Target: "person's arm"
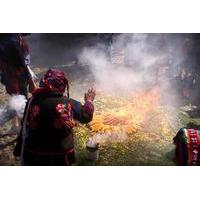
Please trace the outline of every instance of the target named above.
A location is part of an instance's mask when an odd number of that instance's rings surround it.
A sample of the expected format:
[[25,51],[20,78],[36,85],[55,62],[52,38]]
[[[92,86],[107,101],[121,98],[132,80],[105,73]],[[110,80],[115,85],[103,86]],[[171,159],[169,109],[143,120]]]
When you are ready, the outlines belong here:
[[93,102],[94,99],[96,94],[94,90],[93,89],[89,89],[85,94],[84,98],[85,100],[85,104],[83,105],[79,102],[73,99],[70,99],[71,105],[72,105],[72,109],[74,113],[74,119],[77,120],[82,123],[88,123],[92,120],[94,111],[94,107]]

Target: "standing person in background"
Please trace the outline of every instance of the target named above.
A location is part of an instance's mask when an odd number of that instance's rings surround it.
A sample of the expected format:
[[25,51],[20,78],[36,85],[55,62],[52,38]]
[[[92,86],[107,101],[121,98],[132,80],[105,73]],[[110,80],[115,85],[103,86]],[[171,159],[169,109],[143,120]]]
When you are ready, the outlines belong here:
[[182,69],[180,79],[181,77],[182,92],[182,96],[185,101],[185,103],[190,103],[191,105],[191,102],[192,92],[194,88],[195,80],[192,74],[189,69]]
[[[68,80],[62,71],[50,69],[42,78],[40,82],[40,87],[33,92],[33,96],[28,100],[23,119],[23,125],[14,153],[15,156],[21,156],[24,165],[47,165],[45,166],[54,165],[72,165],[75,161],[74,143],[73,134],[73,129],[76,120],[82,123],[89,123],[92,119],[94,110],[93,101],[95,97],[95,92],[93,89],[89,89],[87,93],[85,93],[85,104],[83,105],[78,101],[69,98],[69,89]],[[65,88],[67,91],[67,96],[64,96]]]

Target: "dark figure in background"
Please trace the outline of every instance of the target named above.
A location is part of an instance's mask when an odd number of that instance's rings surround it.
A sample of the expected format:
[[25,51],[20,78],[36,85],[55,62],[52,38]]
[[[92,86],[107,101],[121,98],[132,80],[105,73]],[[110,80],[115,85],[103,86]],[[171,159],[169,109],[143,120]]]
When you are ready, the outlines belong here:
[[12,34],[0,34],[0,67],[1,81],[5,86],[7,93],[11,95],[23,95],[27,97],[28,93],[27,87],[29,86],[30,92],[32,92],[35,87],[35,85],[32,77],[28,67],[30,57],[29,53],[29,49],[27,44],[24,39],[24,34],[10,33]]
[[[94,110],[93,101],[95,97],[95,91],[91,88],[85,95],[85,104],[83,105],[78,101],[69,98],[69,91],[68,80],[63,72],[58,70],[49,70],[43,77],[40,82],[40,87],[33,92],[33,96],[28,100],[23,120],[23,128],[25,125],[26,129],[22,128],[14,153],[15,156],[21,156],[24,165],[47,165],[45,166],[54,165],[70,165],[75,162],[74,143],[73,134],[72,130],[75,125],[76,120],[82,123],[89,123],[92,119]],[[65,88],[67,88],[67,96],[64,96]]]
[[100,49],[104,52],[109,62],[110,60],[111,62],[111,47],[113,42],[114,34],[110,33],[100,33],[95,36],[97,36],[97,40],[98,44],[100,44],[102,45],[100,46],[101,45],[97,46],[101,48]]
[[183,68],[181,71],[180,77],[181,83],[181,91],[182,97],[185,101],[187,103],[191,103],[192,91],[193,93],[194,85],[194,78],[191,72],[187,69]]
[[193,94],[192,96],[194,104],[200,107],[199,90],[200,92],[200,75],[197,71],[195,74],[194,72],[193,87]]

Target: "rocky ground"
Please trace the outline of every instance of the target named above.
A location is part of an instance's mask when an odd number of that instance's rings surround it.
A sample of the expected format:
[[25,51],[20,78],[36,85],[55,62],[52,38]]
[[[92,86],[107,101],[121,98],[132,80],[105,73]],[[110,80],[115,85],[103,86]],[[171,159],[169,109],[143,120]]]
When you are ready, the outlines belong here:
[[[16,135],[7,135],[11,127],[11,122],[7,122],[3,127],[0,127],[0,165],[16,165],[18,164],[13,155],[12,152],[14,148],[16,137]],[[8,95],[6,95],[4,87],[0,83],[0,106],[6,104],[8,97]]]

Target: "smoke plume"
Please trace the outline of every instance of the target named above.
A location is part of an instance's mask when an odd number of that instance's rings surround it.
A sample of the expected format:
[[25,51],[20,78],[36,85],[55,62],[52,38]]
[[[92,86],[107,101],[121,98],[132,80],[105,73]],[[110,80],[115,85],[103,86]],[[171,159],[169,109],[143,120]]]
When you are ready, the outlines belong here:
[[13,95],[15,96],[11,96],[8,102],[8,105],[1,106],[0,109],[0,125],[3,126],[6,122],[10,120],[14,117],[17,116],[21,118],[23,117],[23,115],[26,103],[27,100],[26,100],[25,96],[21,95]]
[[2,126],[8,121],[14,117],[16,116],[16,112],[13,110],[9,108],[11,107],[7,106],[1,106],[0,109],[0,126]]
[[9,100],[8,104],[10,108],[10,109],[15,111],[17,116],[21,118],[23,117],[24,111],[26,104],[27,100],[26,100],[25,96],[21,95],[13,95]]
[[[183,56],[180,37],[175,38],[171,38],[167,35],[163,34],[121,34],[116,36],[110,47],[104,44],[97,44],[97,45],[83,50],[79,57],[79,62],[84,65],[88,65],[95,79],[97,87],[116,94],[120,94],[132,92],[142,89],[147,89],[153,86],[158,85],[163,87],[163,91],[169,86],[168,84],[173,77],[179,74],[179,68],[183,62]],[[106,47],[102,48],[103,45]]]

